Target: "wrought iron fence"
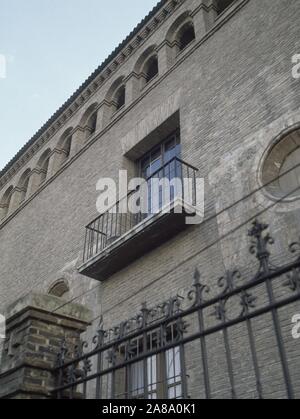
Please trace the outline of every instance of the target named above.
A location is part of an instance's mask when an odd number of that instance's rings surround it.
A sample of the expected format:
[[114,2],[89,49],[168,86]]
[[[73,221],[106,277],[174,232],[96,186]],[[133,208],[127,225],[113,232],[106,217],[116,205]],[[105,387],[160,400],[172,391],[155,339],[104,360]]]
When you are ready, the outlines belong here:
[[102,322],[91,343],[84,342],[73,350],[63,345],[57,361],[57,387],[54,392],[56,398],[139,399],[154,399],[158,398],[183,399],[190,397],[211,399],[220,395],[216,387],[233,400],[247,396],[261,399],[274,396],[292,399],[300,395],[300,355],[291,333],[291,319],[300,299],[300,242],[291,244],[286,265],[273,266],[270,249],[275,242],[268,232],[268,226],[255,221],[249,233],[252,241],[250,252],[258,266],[256,274],[247,280],[239,270],[228,272],[214,284],[205,285],[198,270],[196,270],[192,287],[182,296],[178,295],[151,309],[145,304],[138,315],[114,328],[105,331]]
[[[160,212],[178,198],[192,206],[196,206],[196,174],[199,170],[184,162],[176,156],[146,179],[142,185],[112,206],[109,210],[102,214],[90,223],[86,228],[85,240],[83,256],[83,262],[87,261],[99,253],[139,224],[146,219]],[[130,201],[135,193],[140,191],[139,200],[141,201],[137,207],[136,211],[130,211]]]

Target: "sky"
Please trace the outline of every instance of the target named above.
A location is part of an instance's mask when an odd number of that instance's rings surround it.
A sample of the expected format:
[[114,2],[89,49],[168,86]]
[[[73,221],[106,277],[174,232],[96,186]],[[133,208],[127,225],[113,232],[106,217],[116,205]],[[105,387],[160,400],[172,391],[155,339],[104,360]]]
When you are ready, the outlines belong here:
[[20,0],[0,0],[0,171],[20,149],[103,61],[147,14],[159,1],[157,0]]

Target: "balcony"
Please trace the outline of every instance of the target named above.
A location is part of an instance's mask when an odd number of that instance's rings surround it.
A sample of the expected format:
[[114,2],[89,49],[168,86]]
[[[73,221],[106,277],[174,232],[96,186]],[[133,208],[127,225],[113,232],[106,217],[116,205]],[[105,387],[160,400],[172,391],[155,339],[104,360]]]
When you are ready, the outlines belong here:
[[[197,178],[198,169],[184,162],[176,157],[161,168],[150,177],[137,189],[129,194],[122,200],[118,202],[109,210],[98,217],[86,227],[85,241],[83,255],[83,263],[79,270],[81,274],[99,281],[103,281],[155,248],[167,241],[175,235],[187,228],[187,217],[202,216],[196,206],[199,193]],[[133,201],[137,202],[142,209],[135,211],[129,211]],[[138,193],[140,197],[137,201],[133,195]]]

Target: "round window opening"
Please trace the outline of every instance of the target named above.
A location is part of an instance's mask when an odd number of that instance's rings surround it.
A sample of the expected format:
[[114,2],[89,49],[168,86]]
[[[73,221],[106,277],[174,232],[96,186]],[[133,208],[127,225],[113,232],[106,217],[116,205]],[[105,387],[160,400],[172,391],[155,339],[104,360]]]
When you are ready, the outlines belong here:
[[300,129],[297,129],[287,135],[277,142],[269,152],[264,162],[262,170],[262,184],[266,185],[265,189],[274,199],[282,199],[288,201],[298,199],[300,198]]

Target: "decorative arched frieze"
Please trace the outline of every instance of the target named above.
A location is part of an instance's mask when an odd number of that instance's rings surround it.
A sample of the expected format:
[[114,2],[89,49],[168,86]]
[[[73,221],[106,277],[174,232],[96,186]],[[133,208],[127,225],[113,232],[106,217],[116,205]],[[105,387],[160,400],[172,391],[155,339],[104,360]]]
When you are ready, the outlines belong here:
[[53,174],[58,171],[61,166],[70,158],[70,156],[74,154],[73,139],[73,131],[74,131],[73,127],[69,127],[62,135],[58,141],[54,150],[53,151],[51,158],[52,160],[51,164],[50,164],[52,168]]
[[120,76],[114,81],[106,93],[105,98],[99,109],[99,118],[101,122],[102,128],[108,125],[111,119],[115,113],[125,106],[127,100],[127,96],[126,92],[127,88],[126,81],[124,76]]
[[36,169],[35,174],[38,175],[36,181],[36,187],[38,187],[44,183],[51,175],[50,159],[51,157],[51,150],[49,147],[47,150],[43,152],[43,153],[38,161]]
[[26,200],[28,196],[29,185],[31,174],[31,169],[29,168],[24,171],[18,182],[16,187],[13,192],[12,202],[14,202],[13,206],[17,207],[18,206]]
[[138,59],[134,67],[134,74],[137,76],[136,79],[139,83],[138,90],[141,90],[151,81],[159,74],[159,70],[160,66],[159,63],[159,59],[157,51],[157,45],[152,45],[147,48],[141,55]]
[[91,137],[98,129],[97,122],[98,124],[98,109],[99,105],[96,101],[95,103],[91,104],[84,113],[80,121],[79,125],[83,131],[84,133],[85,140]]

